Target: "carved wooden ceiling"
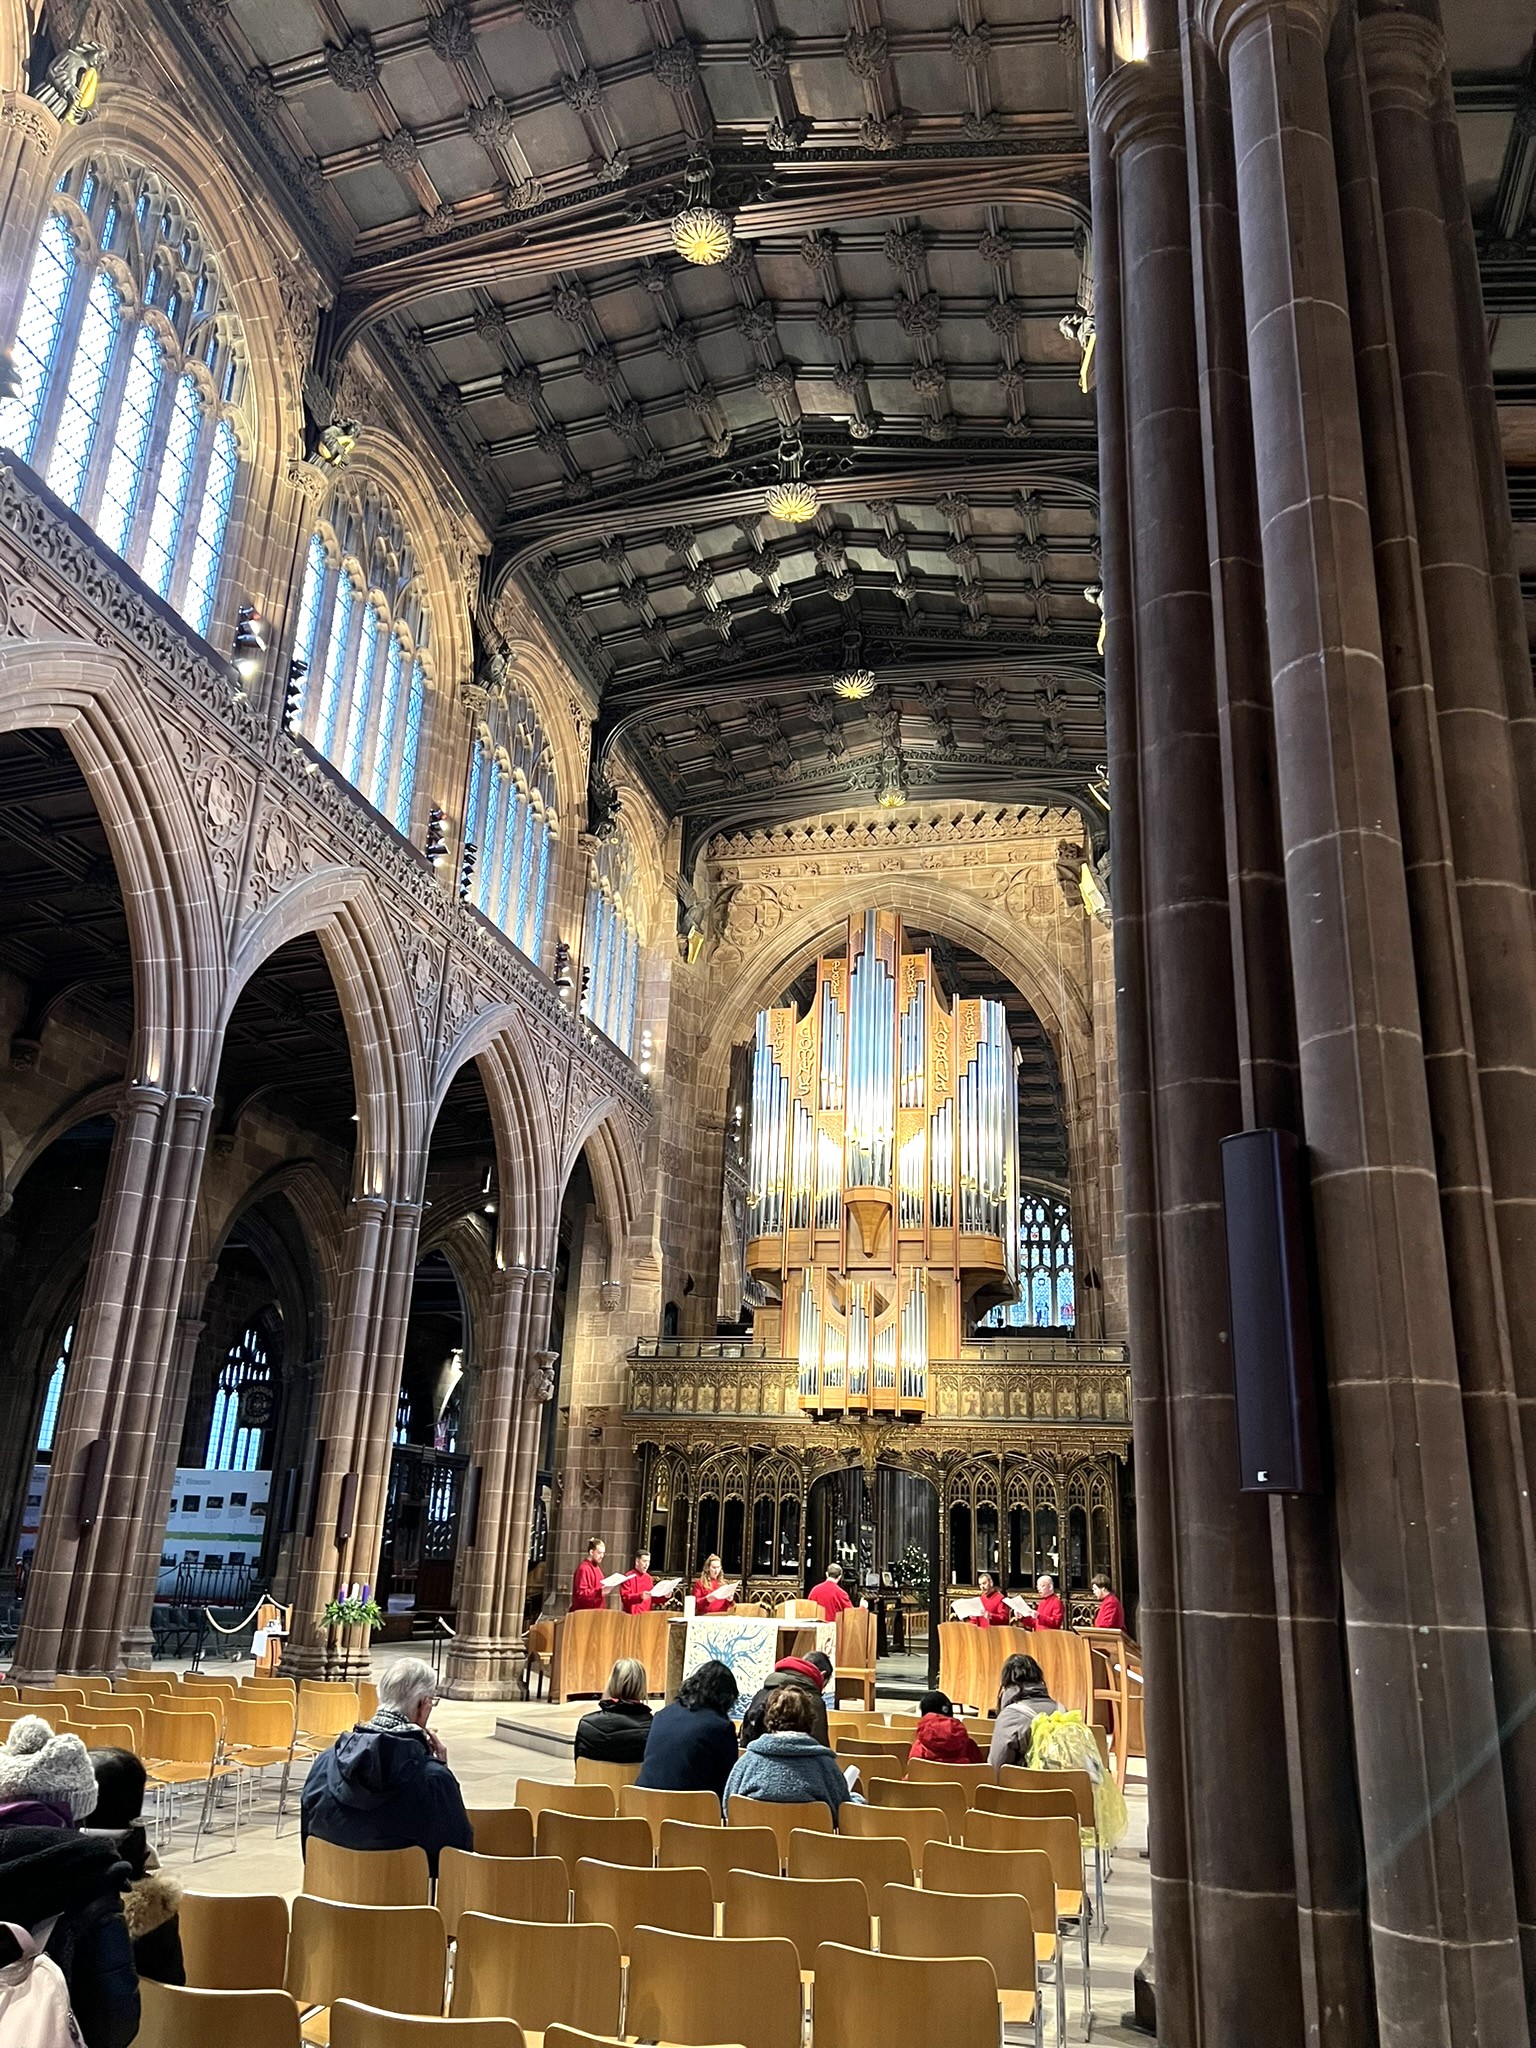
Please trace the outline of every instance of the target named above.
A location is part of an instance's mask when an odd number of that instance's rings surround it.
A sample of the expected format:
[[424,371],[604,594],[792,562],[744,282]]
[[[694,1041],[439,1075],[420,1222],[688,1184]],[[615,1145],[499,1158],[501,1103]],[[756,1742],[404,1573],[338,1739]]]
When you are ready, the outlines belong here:
[[[812,814],[866,791],[1079,802],[1105,756],[1096,591],[1098,563],[1092,398],[1080,388],[1087,189],[1081,56],[1067,0],[965,0],[453,0],[163,0],[283,177],[337,283],[319,374],[345,395],[345,350],[368,332],[496,531],[487,602],[513,577],[601,697],[594,779],[622,738],[694,847],[711,828]],[[737,232],[725,263],[694,267],[673,251],[669,222],[704,181]],[[766,515],[763,490],[779,473],[785,443],[823,498],[816,520],[797,528]],[[861,703],[834,698],[830,679],[851,665],[873,668],[880,687]]]

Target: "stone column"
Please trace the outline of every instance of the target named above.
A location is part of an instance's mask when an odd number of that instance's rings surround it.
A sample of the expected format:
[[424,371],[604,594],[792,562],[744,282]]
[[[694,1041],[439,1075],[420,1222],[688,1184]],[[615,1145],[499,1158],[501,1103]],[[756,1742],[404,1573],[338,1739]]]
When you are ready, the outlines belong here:
[[[170,1374],[156,1464],[142,1522],[136,1567],[137,1585],[132,1617],[123,1639],[123,1662],[138,1668],[146,1667],[152,1658],[153,1641],[149,1618],[155,1595],[186,1408],[200,1338],[206,1326],[200,1314],[188,1314],[184,1308],[177,1321],[170,1362]],[[194,1293],[200,1303],[214,1273],[210,1266]]]
[[[1163,50],[1115,71],[1095,93],[1093,170],[1098,276],[1100,452],[1105,572],[1122,1126],[1149,1767],[1152,1878],[1160,2035],[1181,2048],[1293,2048],[1303,2029],[1269,1530],[1265,1504],[1240,1494],[1226,1310],[1219,1139],[1242,1125],[1225,851],[1221,832],[1222,772],[1204,500],[1181,64]],[[1243,1785],[1241,1822],[1209,1787]]]
[[[282,1665],[292,1675],[354,1678],[368,1673],[369,1655],[367,1642],[329,1641],[319,1616],[340,1584],[376,1584],[411,1286],[421,1217],[420,1203],[376,1196],[355,1197],[350,1205],[339,1305],[329,1337],[316,1436],[325,1456],[318,1488],[305,1513],[308,1532],[301,1539],[291,1634]],[[353,1498],[350,1535],[337,1542],[338,1513],[349,1490]]]
[[15,333],[31,273],[33,249],[42,226],[51,188],[51,167],[61,128],[57,117],[37,101],[20,92],[0,92],[0,376],[10,368]]
[[[212,1107],[210,1098],[135,1083],[124,1089],[55,1439],[54,1461],[12,1670],[29,1682],[45,1681],[59,1670],[110,1672],[121,1668],[123,1638],[143,1631],[140,1575],[123,1564],[139,1556],[160,1501],[157,1489],[175,1326]],[[98,1510],[88,1530],[80,1522],[85,1485],[99,1476]]]
[[456,1698],[512,1697],[518,1677],[531,1524],[531,1492],[544,1406],[553,1393],[553,1354],[546,1349],[553,1275],[549,1269],[516,1268],[496,1273],[491,1329],[481,1367],[480,1395],[476,1413],[474,1461],[480,1468],[476,1539],[467,1549],[460,1582],[458,1636],[448,1653],[446,1691]]
[[[1196,247],[1195,294],[1222,764],[1223,803],[1244,1124],[1300,1132],[1302,1125],[1269,669],[1230,111],[1224,77],[1208,45],[1196,34],[1187,44],[1186,115]],[[1322,1499],[1272,1497],[1269,1506],[1307,2037],[1314,2045],[1357,2043],[1375,2038],[1370,2024],[1362,1841],[1352,1757],[1336,1733],[1348,1720],[1337,1549],[1330,1503]]]
[[1495,1712],[1439,1206],[1387,703],[1323,44],[1332,0],[1205,0],[1199,14],[1230,80],[1259,501],[1305,1135],[1310,1148],[1323,1332],[1333,1410],[1336,1502],[1380,2038],[1384,2044],[1527,2040]]

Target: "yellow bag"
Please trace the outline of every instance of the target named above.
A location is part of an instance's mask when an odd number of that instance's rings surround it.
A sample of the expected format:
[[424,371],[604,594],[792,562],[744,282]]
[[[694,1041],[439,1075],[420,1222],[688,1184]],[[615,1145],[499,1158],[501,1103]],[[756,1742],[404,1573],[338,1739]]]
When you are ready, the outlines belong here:
[[1112,1774],[1105,1772],[1096,1742],[1077,1711],[1062,1711],[1036,1716],[1030,1728],[1029,1766],[1033,1769],[1086,1771],[1093,1786],[1096,1828],[1101,1846],[1109,1851],[1119,1844],[1128,1830],[1128,1815],[1124,1798]]

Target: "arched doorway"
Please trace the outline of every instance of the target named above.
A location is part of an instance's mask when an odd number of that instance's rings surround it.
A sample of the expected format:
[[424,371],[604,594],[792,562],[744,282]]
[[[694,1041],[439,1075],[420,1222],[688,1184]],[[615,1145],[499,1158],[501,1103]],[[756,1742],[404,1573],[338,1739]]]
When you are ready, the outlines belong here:
[[808,1585],[820,1582],[832,1562],[843,1565],[844,1585],[854,1598],[867,1598],[877,1613],[877,1654],[883,1661],[883,1678],[896,1684],[928,1682],[937,1660],[936,1603],[940,1597],[938,1495],[931,1479],[900,1464],[881,1460],[871,1471],[857,1462],[826,1472],[812,1482],[808,1497]]

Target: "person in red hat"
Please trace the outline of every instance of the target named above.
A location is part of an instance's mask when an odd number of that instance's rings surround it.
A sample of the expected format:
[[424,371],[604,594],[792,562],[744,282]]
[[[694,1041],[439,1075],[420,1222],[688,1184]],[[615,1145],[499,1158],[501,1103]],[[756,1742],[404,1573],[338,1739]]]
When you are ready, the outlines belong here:
[[834,1563],[828,1566],[826,1578],[808,1592],[807,1599],[819,1607],[826,1622],[835,1623],[840,1613],[851,1608],[854,1603],[842,1584],[843,1571],[840,1564]]
[[652,1609],[652,1592],[655,1582],[649,1571],[650,1556],[647,1551],[642,1550],[635,1553],[632,1571],[622,1582],[618,1590],[622,1609],[627,1614],[649,1613]]
[[810,1695],[814,1704],[812,1732],[817,1740],[829,1746],[827,1718],[823,1689],[832,1676],[832,1662],[824,1653],[816,1651],[803,1658],[792,1656],[780,1659],[762,1686],[749,1703],[742,1719],[741,1740],[743,1748],[765,1732],[765,1718],[768,1705],[776,1693],[788,1686],[797,1686]]
[[606,1547],[601,1539],[593,1538],[588,1544],[586,1557],[578,1566],[574,1576],[570,1606],[572,1611],[600,1609],[605,1605],[602,1565]]
[[945,1693],[934,1691],[924,1695],[919,1704],[919,1719],[916,1736],[909,1751],[909,1758],[948,1763],[978,1763],[984,1761],[983,1754],[954,1712],[953,1704]]

